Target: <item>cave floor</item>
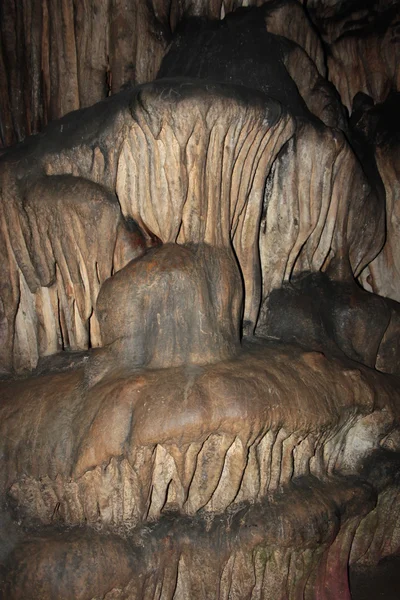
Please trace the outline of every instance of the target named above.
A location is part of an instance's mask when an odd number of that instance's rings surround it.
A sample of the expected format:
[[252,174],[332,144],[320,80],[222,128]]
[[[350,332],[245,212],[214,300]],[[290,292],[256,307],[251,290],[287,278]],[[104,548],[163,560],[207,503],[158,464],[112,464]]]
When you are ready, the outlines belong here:
[[370,569],[354,570],[350,572],[350,583],[352,596],[352,600],[400,600],[400,555],[383,560],[375,569]]

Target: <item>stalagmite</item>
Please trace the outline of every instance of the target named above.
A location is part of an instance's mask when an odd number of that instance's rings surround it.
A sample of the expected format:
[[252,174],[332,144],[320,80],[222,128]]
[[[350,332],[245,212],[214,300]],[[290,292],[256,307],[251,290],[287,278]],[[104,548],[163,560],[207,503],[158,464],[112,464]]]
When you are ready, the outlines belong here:
[[256,7],[250,2],[142,2],[45,0],[34,6],[4,0],[1,10],[0,72],[6,81],[0,92],[2,145],[7,146],[0,159],[0,593],[6,600],[156,600],[260,600],[351,600],[348,571],[372,567],[400,550],[399,476],[400,436],[400,316],[397,163],[396,9],[376,4],[375,12],[357,12],[343,2],[272,0]]

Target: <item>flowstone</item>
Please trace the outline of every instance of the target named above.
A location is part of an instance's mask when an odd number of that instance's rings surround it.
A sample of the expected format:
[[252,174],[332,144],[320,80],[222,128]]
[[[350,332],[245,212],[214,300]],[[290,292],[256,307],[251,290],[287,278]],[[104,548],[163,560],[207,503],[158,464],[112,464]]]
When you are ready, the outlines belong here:
[[[400,356],[399,351],[400,304],[396,284],[380,296],[379,286],[389,285],[395,247],[396,191],[382,173],[396,145],[379,108],[359,101],[359,114],[349,121],[334,87],[324,77],[323,49],[299,2],[273,2],[257,8],[237,11],[218,21],[192,17],[178,29],[154,81],[141,84],[49,124],[43,132],[6,151],[0,160],[0,247],[2,259],[0,286],[0,438],[1,472],[0,593],[4,599],[73,600],[350,599],[348,565],[371,565],[399,551]],[[293,9],[302,28],[283,29],[288,8]]]

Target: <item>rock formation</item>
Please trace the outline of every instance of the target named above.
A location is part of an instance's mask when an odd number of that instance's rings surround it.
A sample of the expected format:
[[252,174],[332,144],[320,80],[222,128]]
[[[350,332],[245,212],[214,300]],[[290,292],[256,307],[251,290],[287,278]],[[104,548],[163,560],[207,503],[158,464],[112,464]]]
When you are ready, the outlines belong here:
[[[385,50],[388,36],[395,40],[396,5],[370,7],[364,19],[352,3],[337,2],[335,10],[321,2],[275,0],[245,9],[234,3],[76,3],[69,2],[15,3],[4,0],[0,67],[8,84],[0,92],[2,139],[5,146],[35,132],[0,156],[0,456],[0,598],[36,600],[201,599],[350,599],[348,568],[374,564],[400,550],[399,478],[400,454],[400,258],[397,239],[399,133],[395,58]],[[380,48],[365,60],[366,38]],[[31,40],[29,54],[17,42]]]

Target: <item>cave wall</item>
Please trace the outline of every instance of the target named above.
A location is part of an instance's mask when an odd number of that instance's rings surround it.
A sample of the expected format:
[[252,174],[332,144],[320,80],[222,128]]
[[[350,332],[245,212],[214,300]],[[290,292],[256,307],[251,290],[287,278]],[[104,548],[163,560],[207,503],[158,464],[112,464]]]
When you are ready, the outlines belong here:
[[[202,16],[219,19],[241,6],[243,2],[226,2],[222,0],[206,2],[186,1],[156,2],[104,0],[99,2],[49,1],[38,2],[5,0],[1,4],[0,23],[0,72],[3,84],[0,94],[0,144],[6,147],[42,129],[45,124],[73,110],[88,106],[122,89],[154,79],[177,26],[184,16]],[[365,6],[353,1],[329,3],[318,1],[305,3],[306,13],[299,1],[269,0],[270,14],[267,19],[267,30],[293,40],[303,48],[314,62],[320,74],[327,75],[339,92],[342,102],[351,113],[353,99],[357,92],[364,92],[381,104],[392,90],[399,90],[398,58],[399,38],[398,31],[399,9],[397,1],[368,2]],[[263,4],[250,0],[244,6]]]
[[61,599],[269,599],[350,600],[348,565],[370,566],[399,551],[400,304],[398,230],[397,3],[320,2],[274,0],[247,10],[235,4],[216,3],[14,3],[4,0],[1,9],[1,68],[5,83],[0,93],[3,154],[0,159],[0,455],[5,459],[0,474],[0,594],[7,598]]
[[[47,123],[77,109],[89,106],[120,91],[154,79],[180,22],[192,16],[220,19],[241,6],[241,2],[115,2],[111,0],[98,2],[18,2],[3,0],[0,10],[0,75],[4,83],[0,91],[0,150],[42,130]],[[387,202],[387,243],[383,254],[361,276],[360,281],[365,288],[396,300],[400,300],[396,274],[400,268],[397,257],[397,187],[392,183],[397,176],[396,162],[398,138],[376,135],[376,128],[389,129],[376,109],[373,128],[365,125],[367,116],[360,121],[360,112],[385,102],[389,95],[399,91],[399,3],[395,1],[376,1],[367,3],[314,1],[304,4],[297,1],[270,0],[264,4],[267,8],[263,17],[267,31],[284,37],[295,43],[286,60],[286,67],[310,110],[330,126],[339,127],[349,136],[349,126],[345,113],[350,117],[352,148],[370,147],[370,160],[361,152],[363,165],[369,176],[374,169],[385,189]],[[333,107],[328,81],[332,83],[344,108],[340,119]],[[365,94],[372,99],[368,106],[360,100],[353,108],[353,100]],[[357,145],[355,139],[362,128],[362,142]],[[263,3],[246,2],[245,6]]]

